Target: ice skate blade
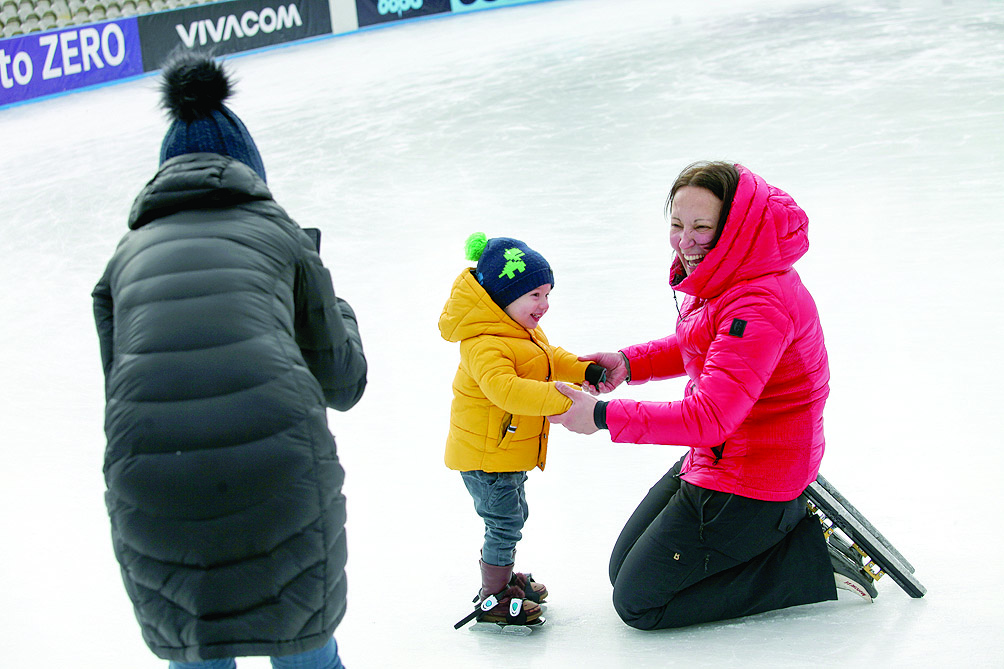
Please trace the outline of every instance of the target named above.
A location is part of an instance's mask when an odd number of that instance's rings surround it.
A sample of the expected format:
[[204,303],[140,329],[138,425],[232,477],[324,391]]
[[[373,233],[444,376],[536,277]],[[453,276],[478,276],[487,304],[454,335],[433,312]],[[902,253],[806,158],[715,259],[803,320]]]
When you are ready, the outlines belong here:
[[480,621],[475,623],[470,629],[480,632],[506,635],[517,636],[528,636],[533,633],[534,628],[538,628],[545,622],[543,618],[539,618],[532,624],[526,625],[503,623],[505,622],[488,622]]

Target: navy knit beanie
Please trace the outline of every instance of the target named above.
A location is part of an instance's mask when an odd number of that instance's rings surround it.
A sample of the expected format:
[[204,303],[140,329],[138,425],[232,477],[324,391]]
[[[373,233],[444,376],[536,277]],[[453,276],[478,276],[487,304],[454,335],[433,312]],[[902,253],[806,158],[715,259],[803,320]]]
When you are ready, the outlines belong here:
[[173,120],[163,140],[160,156],[160,164],[175,156],[192,153],[214,153],[231,157],[251,167],[264,181],[267,177],[259,152],[245,125],[223,102],[231,94],[231,83],[222,66],[207,55],[185,50],[173,54],[163,68],[162,103]]
[[484,233],[477,232],[468,237],[465,246],[467,260],[477,261],[476,278],[493,300],[504,309],[512,302],[526,293],[544,284],[554,285],[553,273],[547,261],[538,253],[519,240],[503,237],[488,239]]

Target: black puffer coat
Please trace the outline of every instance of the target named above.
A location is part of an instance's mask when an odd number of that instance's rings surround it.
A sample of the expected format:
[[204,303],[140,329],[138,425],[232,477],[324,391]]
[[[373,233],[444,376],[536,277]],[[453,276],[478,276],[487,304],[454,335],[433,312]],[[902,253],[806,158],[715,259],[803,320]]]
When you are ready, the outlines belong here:
[[326,643],[345,612],[344,476],[326,420],[326,406],[345,411],[358,401],[366,384],[366,366],[353,310],[335,295],[329,275],[308,237],[273,200],[264,182],[244,164],[215,154],[188,154],[168,160],[136,199],[125,235],[92,295],[106,381],[106,495],[115,552],[146,643],[160,658],[186,661],[245,655],[284,655],[309,651]]

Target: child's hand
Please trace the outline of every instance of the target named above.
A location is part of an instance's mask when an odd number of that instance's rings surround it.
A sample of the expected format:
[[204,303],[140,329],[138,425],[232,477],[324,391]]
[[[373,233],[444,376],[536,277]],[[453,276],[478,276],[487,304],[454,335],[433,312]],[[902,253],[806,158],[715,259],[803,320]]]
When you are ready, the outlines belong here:
[[607,375],[606,370],[603,366],[591,361],[584,372],[585,381],[582,384],[582,389],[595,396],[598,392],[597,388],[599,385],[606,382]]
[[609,393],[626,380],[628,375],[628,370],[623,356],[618,352],[603,352],[577,357],[581,361],[593,361],[606,369],[606,380],[594,385],[587,383],[583,383],[583,389],[591,394]]

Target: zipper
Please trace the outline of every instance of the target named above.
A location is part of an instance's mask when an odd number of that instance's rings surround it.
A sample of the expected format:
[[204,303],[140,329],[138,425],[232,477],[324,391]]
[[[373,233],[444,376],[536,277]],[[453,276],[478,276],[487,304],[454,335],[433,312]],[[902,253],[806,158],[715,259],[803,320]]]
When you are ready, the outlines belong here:
[[[530,338],[537,347],[541,349],[544,354],[548,367],[544,381],[547,382],[551,380],[552,372],[552,368],[551,359],[547,351],[540,343],[533,334],[534,333],[530,332]],[[545,417],[538,440],[538,448],[537,463],[539,464],[542,458],[544,435],[544,431],[546,428],[546,417]]]
[[724,441],[723,443],[716,447],[712,447],[711,450],[715,457],[714,461],[712,462],[712,466],[717,465],[723,455],[725,443]]

